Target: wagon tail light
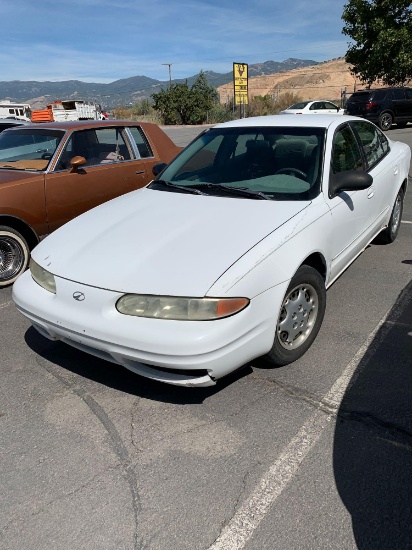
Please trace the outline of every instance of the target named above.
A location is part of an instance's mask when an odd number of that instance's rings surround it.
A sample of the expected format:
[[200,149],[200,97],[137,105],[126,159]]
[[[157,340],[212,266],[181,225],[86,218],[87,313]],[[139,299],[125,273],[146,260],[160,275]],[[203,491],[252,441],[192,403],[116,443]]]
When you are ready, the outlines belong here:
[[367,103],[366,104],[365,106],[366,110],[373,110],[371,109],[377,105],[378,104],[374,101],[371,101]]
[[119,299],[116,304],[116,309],[122,314],[146,318],[176,320],[183,321],[205,321],[221,319],[238,313],[248,306],[250,300],[246,298],[199,298],[130,294],[126,294]]

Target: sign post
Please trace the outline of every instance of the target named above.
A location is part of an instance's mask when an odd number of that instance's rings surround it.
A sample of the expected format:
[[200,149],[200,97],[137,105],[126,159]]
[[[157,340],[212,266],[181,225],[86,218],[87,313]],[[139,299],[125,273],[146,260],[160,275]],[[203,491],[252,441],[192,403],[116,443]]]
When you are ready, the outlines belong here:
[[234,100],[235,105],[239,105],[240,109],[240,118],[245,117],[245,107],[248,103],[248,64],[242,63],[233,63],[233,70],[234,92]]

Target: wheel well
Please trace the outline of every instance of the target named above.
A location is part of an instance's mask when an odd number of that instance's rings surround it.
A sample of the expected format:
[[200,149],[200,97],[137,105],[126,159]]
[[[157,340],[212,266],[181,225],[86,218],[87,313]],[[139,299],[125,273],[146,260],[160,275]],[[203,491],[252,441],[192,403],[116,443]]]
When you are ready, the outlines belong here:
[[26,223],[20,219],[12,216],[0,216],[0,225],[6,226],[16,230],[24,237],[31,251],[39,242],[39,238],[33,229]]
[[408,183],[406,178],[402,183],[401,188],[405,196],[405,192],[406,194]]
[[394,118],[395,118],[394,114],[390,109],[387,109],[383,110],[380,114],[379,112],[379,117],[382,116],[382,115],[387,113],[391,115],[393,119]]
[[303,261],[301,265],[307,265],[317,270],[326,282],[327,270],[326,263],[325,259],[322,254],[318,253],[313,253],[307,258]]

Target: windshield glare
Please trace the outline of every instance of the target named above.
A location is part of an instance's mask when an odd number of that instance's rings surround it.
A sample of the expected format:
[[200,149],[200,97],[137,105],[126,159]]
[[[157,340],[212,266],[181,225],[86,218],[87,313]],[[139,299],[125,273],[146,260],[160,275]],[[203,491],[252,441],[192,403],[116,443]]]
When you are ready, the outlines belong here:
[[18,128],[3,131],[0,135],[0,168],[10,169],[42,171],[46,169],[58,146],[64,134],[62,131],[52,130],[44,130],[22,129]]
[[[231,128],[214,128],[202,135],[185,149],[161,174],[161,179],[181,186],[194,187],[204,184],[219,184],[246,189],[253,192],[262,193],[275,200],[310,200],[319,194],[325,130],[321,128],[283,127],[235,127]],[[208,195],[212,186],[208,185]]]

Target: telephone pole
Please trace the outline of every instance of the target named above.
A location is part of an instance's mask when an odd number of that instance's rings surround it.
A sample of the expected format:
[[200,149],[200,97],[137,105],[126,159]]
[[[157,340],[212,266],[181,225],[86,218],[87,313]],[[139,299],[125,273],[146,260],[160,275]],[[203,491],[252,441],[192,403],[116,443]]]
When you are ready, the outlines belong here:
[[162,65],[168,66],[169,72],[169,89],[171,86],[171,69],[172,63],[162,63]]

